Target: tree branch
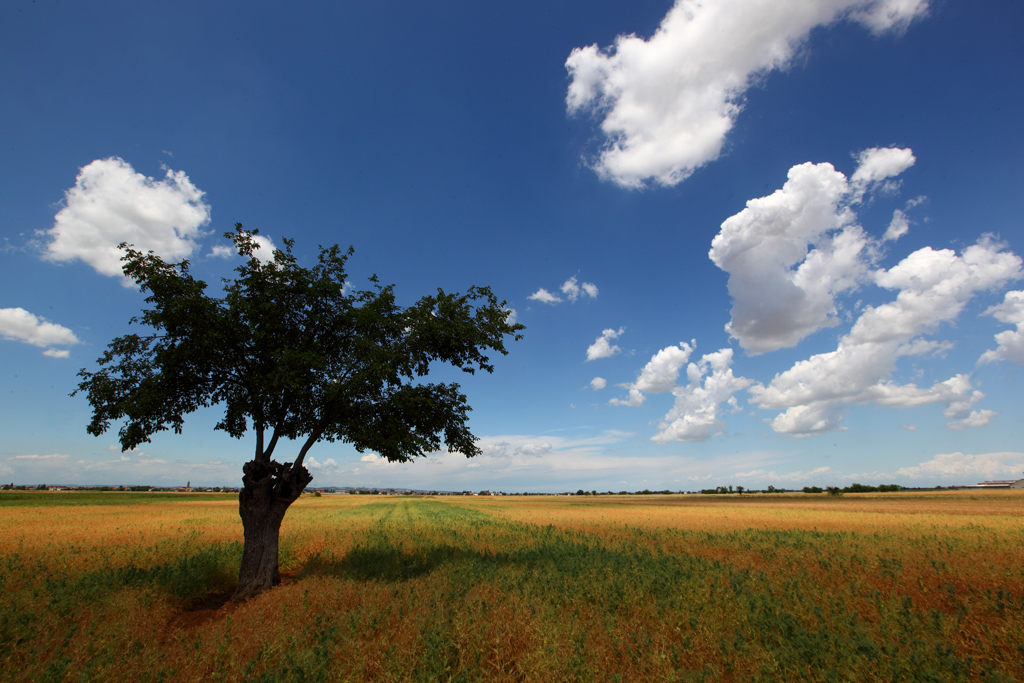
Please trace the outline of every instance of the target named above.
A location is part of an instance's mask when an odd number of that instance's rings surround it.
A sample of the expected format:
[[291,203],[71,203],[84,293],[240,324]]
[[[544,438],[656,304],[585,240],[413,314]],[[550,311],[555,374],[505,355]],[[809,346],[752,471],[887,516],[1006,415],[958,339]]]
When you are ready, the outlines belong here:
[[299,454],[294,462],[294,470],[302,467],[304,458],[309,449],[318,441],[323,434],[327,425],[325,419],[310,433],[300,450]]
[[279,438],[279,434],[276,426],[269,444],[264,452],[263,461],[270,461],[271,458]]

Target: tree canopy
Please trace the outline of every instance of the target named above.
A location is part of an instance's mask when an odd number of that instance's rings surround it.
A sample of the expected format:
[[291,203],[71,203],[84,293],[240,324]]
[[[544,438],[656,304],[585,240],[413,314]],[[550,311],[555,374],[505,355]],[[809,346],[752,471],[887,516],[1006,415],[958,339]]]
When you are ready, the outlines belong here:
[[[185,416],[203,407],[223,406],[223,416],[215,427],[236,438],[255,432],[254,459],[244,465],[240,509],[246,536],[238,595],[250,596],[277,582],[277,531],[285,511],[312,479],[302,461],[317,441],[347,441],[359,451],[372,450],[390,461],[406,461],[444,447],[471,457],[480,452],[467,424],[470,407],[457,382],[422,382],[437,362],[471,373],[494,370],[488,352],[506,353],[505,336],[520,340],[523,326],[509,320],[511,312],[487,287],[471,287],[463,294],[438,291],[407,307],[397,305],[393,285],[381,285],[375,275],[368,290],[355,289],[346,277],[346,263],[354,250],[322,246],[315,267],[301,267],[292,252],[294,241],[286,239],[270,260],[257,258],[255,235],[239,225],[227,234],[244,260],[233,280],[224,279],[223,297],[209,296],[206,283],[192,276],[188,261],[168,263],[152,252],[144,253],[124,243],[123,272],[145,291],[147,308],[130,322],[146,329],[114,339],[98,361],[99,371],[81,370],[77,392],[85,392],[94,413],[87,432],[99,436],[118,421],[121,449],[130,450],[166,429],[180,434]],[[283,464],[271,459],[284,442],[298,443],[298,452]]]
[[118,435],[123,450],[132,449],[166,428],[180,434],[186,413],[222,403],[225,413],[216,427],[239,439],[251,428],[256,435],[255,460],[269,460],[282,439],[303,439],[294,465],[300,465],[308,449],[319,440],[351,442],[358,451],[370,449],[391,461],[403,461],[439,449],[442,439],[449,449],[471,456],[480,452],[466,424],[469,406],[457,383],[419,383],[434,362],[446,362],[468,373],[494,370],[486,350],[505,354],[504,337],[521,338],[522,325],[508,323],[509,311],[487,287],[471,287],[464,295],[438,291],[405,309],[396,303],[393,285],[382,286],[373,275],[371,290],[355,290],[346,278],[346,263],[353,249],[321,248],[317,265],[309,269],[298,265],[289,239],[270,261],[257,260],[254,236],[239,224],[227,235],[245,259],[235,280],[226,280],[224,297],[208,296],[206,283],[191,276],[188,261],[167,264],[158,256],[125,245],[124,272],[147,293],[147,310],[130,321],[150,328],[146,334],[130,334],[114,339],[99,361],[100,371],[81,370],[78,391],[85,391],[94,412],[88,431],[96,436],[105,432],[112,422],[125,420]]

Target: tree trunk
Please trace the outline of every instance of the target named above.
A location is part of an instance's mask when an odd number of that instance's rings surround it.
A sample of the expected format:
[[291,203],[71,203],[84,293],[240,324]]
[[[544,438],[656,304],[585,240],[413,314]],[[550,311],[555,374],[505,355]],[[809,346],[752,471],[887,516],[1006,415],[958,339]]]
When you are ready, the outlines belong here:
[[244,542],[238,585],[232,600],[237,601],[247,600],[280,583],[278,564],[278,553],[280,525],[288,508],[299,496],[313,478],[305,467],[293,469],[291,464],[282,464],[275,461],[263,462],[253,460],[243,466],[243,485],[239,498],[239,513],[243,524]]

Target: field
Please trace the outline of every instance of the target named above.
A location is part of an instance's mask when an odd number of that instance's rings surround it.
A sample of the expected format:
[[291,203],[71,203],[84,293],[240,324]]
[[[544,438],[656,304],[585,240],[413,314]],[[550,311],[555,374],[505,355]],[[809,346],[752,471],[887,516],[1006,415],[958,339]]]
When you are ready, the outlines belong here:
[[340,496],[302,497],[289,512],[282,529],[282,586],[246,604],[227,603],[241,556],[241,530],[235,496],[178,494],[0,493],[0,681],[991,681],[1024,680],[1024,491],[881,494],[513,498]]

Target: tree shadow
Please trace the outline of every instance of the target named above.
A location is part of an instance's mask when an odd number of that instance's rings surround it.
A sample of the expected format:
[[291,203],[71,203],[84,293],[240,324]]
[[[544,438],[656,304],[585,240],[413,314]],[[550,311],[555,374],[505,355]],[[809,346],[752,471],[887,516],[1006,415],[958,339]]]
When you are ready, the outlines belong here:
[[318,555],[310,558],[301,569],[301,576],[327,576],[363,581],[401,582],[429,574],[442,565],[470,562],[477,563],[498,560],[493,556],[446,545],[419,549],[414,552],[407,552],[394,546],[380,545],[371,547],[358,547],[349,551],[343,559],[324,558]]

